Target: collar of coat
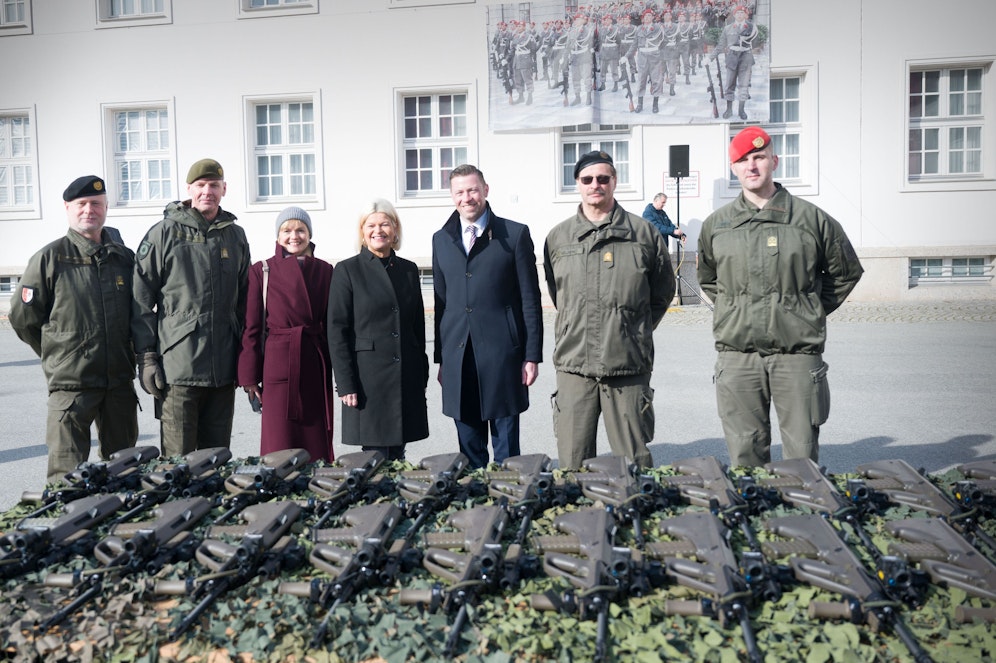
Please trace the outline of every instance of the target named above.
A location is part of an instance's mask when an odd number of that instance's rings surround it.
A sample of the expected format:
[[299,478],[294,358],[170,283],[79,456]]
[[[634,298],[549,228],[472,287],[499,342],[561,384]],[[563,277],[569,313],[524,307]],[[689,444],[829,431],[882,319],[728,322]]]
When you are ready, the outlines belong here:
[[742,192],[735,201],[730,221],[730,227],[737,227],[753,220],[786,224],[790,222],[792,206],[792,197],[782,185],[776,182],[776,192],[762,210],[747,201]]
[[[478,243],[483,238],[490,240],[494,238],[502,238],[507,237],[508,231],[503,219],[494,214],[489,203],[485,202],[486,206],[485,214],[488,220],[484,233],[477,239]],[[462,241],[463,225],[458,212],[454,211],[444,224],[442,230],[450,235],[455,242],[460,244],[462,250]]]
[[131,252],[120,240],[120,235],[116,229],[105,227],[102,230],[102,243],[95,242],[75,231],[70,228],[67,232],[67,237],[80,253],[89,257],[95,256],[105,250],[109,254],[117,254],[128,256]]
[[[571,228],[571,234],[579,242],[583,241],[589,234],[596,233],[596,241],[608,239],[635,239],[635,231],[630,220],[629,214],[615,200],[613,209],[609,216],[603,221],[597,223],[590,221],[583,213],[580,203]],[[641,216],[641,221],[645,222]]]
[[191,200],[171,202],[165,209],[164,216],[177,223],[188,226],[197,230],[206,232],[207,229],[218,229],[226,227],[235,223],[237,219],[235,215],[219,207],[218,214],[212,222],[208,223],[203,217],[199,211],[191,206]]

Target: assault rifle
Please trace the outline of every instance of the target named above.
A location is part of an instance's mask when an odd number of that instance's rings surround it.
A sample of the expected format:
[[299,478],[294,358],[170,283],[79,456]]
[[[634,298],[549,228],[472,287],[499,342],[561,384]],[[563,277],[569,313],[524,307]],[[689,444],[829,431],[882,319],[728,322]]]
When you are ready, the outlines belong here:
[[[455,655],[459,637],[468,618],[469,607],[475,603],[481,592],[498,588],[503,566],[502,537],[510,519],[507,498],[501,498],[497,504],[478,506],[451,514],[446,523],[458,532],[429,532],[424,537],[427,546],[423,558],[423,566],[435,576],[450,581],[445,588],[438,583],[428,590],[402,590],[399,597],[402,604],[418,604],[427,606],[430,611],[435,611],[441,606],[448,614],[457,611],[442,654],[447,658]],[[457,553],[458,548],[465,552]]]
[[707,91],[710,96],[710,100],[712,107],[712,118],[719,118],[719,112],[717,102],[717,96],[710,68],[708,63],[706,63],[705,68],[707,73],[708,83]]
[[[277,576],[281,571],[297,568],[304,560],[306,551],[287,533],[301,513],[301,507],[289,500],[249,505],[239,514],[247,525],[214,525],[208,529],[207,537],[197,548],[194,558],[211,572],[201,577],[175,581],[159,581],[154,589],[157,594],[187,594],[198,603],[170,634],[169,641],[177,641],[219,597],[229,590],[246,584],[256,577],[267,579]],[[222,535],[242,537],[237,546],[213,537]]]
[[[326,522],[347,505],[356,502],[371,487],[371,480],[386,459],[380,451],[371,450],[346,454],[336,459],[336,466],[329,466],[315,469],[308,485],[308,489],[322,497],[314,512],[319,516],[313,527],[313,533],[319,532]],[[380,487],[377,492],[381,493],[386,492]]]
[[817,464],[809,458],[798,458],[765,464],[765,469],[778,476],[762,480],[763,485],[777,489],[785,502],[797,506],[803,506],[823,515],[848,525],[850,532],[856,536],[865,550],[875,561],[877,574],[885,584],[886,593],[892,598],[902,601],[913,608],[923,603],[927,580],[925,575],[911,568],[899,557],[882,554],[862,525],[862,521],[868,513],[877,512],[876,500],[881,500],[864,482],[857,480],[848,481],[845,493],[841,494]]
[[38,571],[76,554],[88,554],[93,547],[95,537],[91,531],[93,527],[106,520],[122,507],[123,501],[120,496],[113,494],[105,495],[97,494],[75,499],[64,506],[64,514],[54,518],[24,518],[17,526],[15,530],[0,537],[0,579],[13,578],[29,572]]
[[502,464],[502,470],[485,472],[489,495],[497,499],[505,498],[511,501],[510,508],[513,520],[518,520],[519,524],[514,538],[504,556],[505,570],[498,584],[504,589],[515,587],[522,576],[531,576],[537,571],[538,561],[535,556],[524,554],[523,549],[533,518],[538,514],[555,505],[561,506],[573,502],[580,493],[575,484],[556,485],[552,474],[550,458],[544,454],[534,454],[509,457]]
[[223,524],[248,506],[280,496],[285,496],[293,492],[301,492],[307,487],[308,481],[299,471],[310,461],[310,454],[305,449],[287,449],[269,453],[261,457],[258,465],[247,464],[235,467],[224,483],[225,490],[233,496],[222,501],[222,506],[228,510],[214,521],[215,525]]
[[632,89],[630,83],[630,78],[627,64],[625,61],[620,63],[620,70],[621,78],[625,92],[625,98],[628,100],[629,112],[634,112],[635,107],[634,105]]
[[[753,663],[763,663],[764,657],[758,648],[754,631],[750,622],[749,609],[754,596],[745,577],[738,573],[738,563],[728,542],[728,530],[714,514],[699,512],[686,512],[680,516],[661,521],[660,532],[680,540],[647,543],[646,556],[664,561],[667,576],[676,580],[678,584],[706,594],[709,598],[698,600],[667,600],[664,606],[665,614],[709,616],[717,619],[722,627],[728,628],[735,623],[740,624],[749,660]],[[755,572],[745,568],[745,576]],[[678,555],[691,556],[693,560]]]
[[401,509],[393,503],[377,503],[349,509],[342,517],[346,527],[316,530],[315,535],[317,543],[308,557],[313,566],[331,576],[333,580],[325,581],[317,578],[309,582],[283,582],[279,588],[280,593],[306,597],[326,610],[326,614],[312,638],[311,647],[317,647],[324,641],[336,609],[371,584],[381,580],[380,570],[386,560],[388,539],[403,517]]
[[64,480],[67,485],[40,492],[25,491],[21,498],[22,503],[41,503],[41,507],[27,515],[28,519],[37,517],[61,504],[65,504],[98,493],[108,493],[134,489],[138,486],[140,477],[139,467],[159,456],[159,449],[149,446],[144,446],[121,450],[110,455],[107,461],[81,463],[76,469],[66,474]]
[[770,519],[766,521],[766,528],[773,533],[790,541],[768,541],[762,544],[765,556],[774,559],[790,556],[790,561],[796,580],[842,595],[846,600],[841,603],[811,602],[808,611],[810,618],[831,619],[846,619],[856,624],[866,623],[876,632],[890,629],[903,643],[917,663],[929,663],[933,660],[920,645],[897,611],[899,605],[889,600],[882,584],[865,569],[857,555],[843,542],[837,529],[820,514],[803,514]]
[[671,468],[680,474],[673,476],[661,476],[661,482],[672,488],[676,488],[680,498],[695,506],[705,507],[722,521],[728,529],[740,529],[748,544],[749,550],[742,553],[744,576],[757,598],[769,601],[776,601],[782,596],[781,579],[784,575],[784,570],[765,562],[757,536],[750,522],[749,516],[758,515],[769,510],[778,501],[771,491],[758,486],[753,477],[746,475],[739,477],[736,483],[731,480],[724,465],[713,456],[700,456],[673,462]]
[[46,586],[72,588],[74,597],[68,604],[46,619],[38,627],[38,631],[43,633],[104,592],[105,581],[109,578],[144,572],[155,574],[168,562],[191,559],[197,544],[189,532],[211,510],[211,502],[203,497],[192,497],[158,506],[153,512],[155,519],[147,522],[118,525],[111,529],[111,535],[99,541],[92,552],[101,565],[93,570],[77,570],[71,573],[55,573],[47,575],[43,581]]
[[[919,518],[887,522],[885,528],[901,542],[889,542],[889,552],[915,562],[927,573],[935,584],[945,587],[957,587],[972,595],[991,601],[996,601],[996,565],[986,559],[947,523],[939,518]],[[981,611],[959,605],[960,613],[955,617],[969,621],[974,617],[980,617],[987,621],[996,621],[996,610]]]
[[583,460],[582,466],[588,473],[574,473],[573,478],[580,486],[582,494],[593,501],[599,501],[613,507],[613,513],[620,525],[631,524],[638,547],[642,548],[645,542],[642,520],[644,516],[665,508],[670,505],[671,501],[657,481],[651,475],[637,475],[637,466],[629,462],[625,457],[612,455]]
[[140,479],[141,490],[127,495],[125,499],[125,513],[115,519],[114,524],[129,521],[140,513],[173,497],[187,498],[202,495],[214,495],[223,487],[224,479],[219,470],[231,459],[232,453],[229,448],[219,447],[199,450],[187,454],[182,462],[167,468],[142,475]]
[[954,494],[959,503],[965,508],[980,507],[990,516],[996,508],[996,460],[989,459],[960,465],[956,468],[969,479],[967,479],[956,483]]
[[470,461],[462,452],[430,456],[423,459],[418,469],[403,471],[396,487],[403,498],[401,507],[407,517],[414,520],[404,536],[393,542],[381,574],[381,582],[386,585],[394,581],[400,571],[408,572],[420,564],[422,557],[420,551],[413,546],[414,538],[428,519],[434,514],[446,508],[457,495],[465,491],[469,494],[471,489],[458,481]]
[[621,601],[630,596],[642,596],[652,588],[662,586],[665,581],[661,563],[651,560],[645,560],[641,551],[616,545],[617,522],[610,506],[603,509],[595,508],[561,514],[554,521],[554,526],[565,535],[536,537],[535,545],[543,553],[543,569],[548,576],[565,578],[574,588],[559,595],[551,592],[531,596],[531,606],[539,610],[555,610],[567,614],[576,614],[582,619],[596,618],[597,622],[597,634],[593,661],[607,661],[609,604]]
[[920,472],[903,460],[895,459],[870,463],[857,466],[856,471],[867,479],[867,484],[887,497],[890,502],[907,506],[915,510],[924,511],[945,520],[974,544],[978,542],[984,543],[990,550],[990,555],[996,554],[996,540],[977,525],[979,510],[975,508],[965,508],[938,488]]

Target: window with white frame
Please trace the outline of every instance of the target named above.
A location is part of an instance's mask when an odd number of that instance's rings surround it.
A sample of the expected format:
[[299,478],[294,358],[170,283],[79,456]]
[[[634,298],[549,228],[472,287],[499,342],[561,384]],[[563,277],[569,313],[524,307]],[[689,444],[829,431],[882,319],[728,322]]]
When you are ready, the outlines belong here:
[[97,0],[97,27],[130,27],[144,25],[162,24],[171,22],[171,0]]
[[403,195],[412,197],[427,194],[435,194],[449,190],[449,173],[457,166],[469,161],[468,94],[464,91],[458,92],[407,94],[401,96]]
[[267,17],[318,13],[318,0],[238,0],[238,18],[263,18]]
[[249,109],[253,130],[251,176],[254,183],[250,193],[253,202],[317,202],[319,197],[318,126],[315,97],[293,99],[250,100]]
[[4,276],[0,278],[0,295],[11,295],[15,290],[19,281],[18,276]]
[[164,104],[138,107],[105,107],[105,116],[109,125],[108,135],[112,138],[110,153],[109,186],[112,206],[158,206],[175,198],[172,129],[169,108]]
[[[771,136],[773,149],[779,161],[774,177],[778,182],[791,185],[793,193],[797,195],[815,194],[818,179],[816,154],[817,150],[818,120],[815,112],[817,104],[811,98],[815,85],[815,71],[810,69],[777,70],[772,69],[769,81],[769,121],[761,126]],[[739,190],[739,183],[731,168],[729,175],[729,194],[736,194]],[[729,141],[749,123],[738,122],[729,125]]]
[[23,217],[25,212],[37,212],[39,208],[37,200],[37,179],[35,137],[30,113],[24,111],[0,112],[0,219],[7,218]]
[[984,104],[985,82],[989,65],[981,65],[911,68],[909,72],[908,107],[908,142],[907,177],[910,182],[977,179],[982,178],[985,172],[985,149],[986,144]]
[[910,288],[921,284],[936,283],[988,283],[993,277],[993,256],[961,256],[952,257],[909,258],[909,282]]
[[630,147],[631,133],[629,125],[604,125],[582,124],[561,127],[561,176],[560,187],[562,192],[576,191],[577,187],[573,174],[574,167],[579,157],[588,152],[596,150],[604,151],[612,157],[616,171],[617,187],[625,187],[631,184],[631,164]]
[[0,36],[31,34],[32,30],[31,7],[31,0],[0,0]]

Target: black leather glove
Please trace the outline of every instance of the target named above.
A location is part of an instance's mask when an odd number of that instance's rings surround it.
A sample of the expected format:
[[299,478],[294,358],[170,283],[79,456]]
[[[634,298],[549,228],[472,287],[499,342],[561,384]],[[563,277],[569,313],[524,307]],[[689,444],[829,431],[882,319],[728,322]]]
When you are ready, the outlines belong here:
[[165,375],[157,353],[153,352],[145,352],[137,355],[137,360],[140,384],[143,390],[157,399],[163,400],[163,391],[166,386]]

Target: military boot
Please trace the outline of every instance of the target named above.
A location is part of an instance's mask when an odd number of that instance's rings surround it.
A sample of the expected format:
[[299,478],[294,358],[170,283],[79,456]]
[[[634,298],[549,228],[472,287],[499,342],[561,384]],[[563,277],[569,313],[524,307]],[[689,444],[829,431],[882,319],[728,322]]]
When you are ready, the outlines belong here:
[[614,92],[618,91],[618,80],[614,80],[613,89],[612,87],[612,92]]
[[686,85],[690,85],[691,84],[689,75],[686,71],[685,78]]
[[722,116],[725,120],[726,119],[730,118],[732,114],[732,101],[726,101],[726,109]]
[[636,106],[634,110],[634,112],[638,113],[642,112],[643,106],[643,97],[641,96],[642,97],[638,97],[638,101]]
[[574,99],[571,103],[570,106],[580,105],[581,101],[579,93],[575,93]]
[[586,105],[589,105],[588,106],[592,105],[592,93],[593,92],[589,91],[586,96]]
[[659,111],[659,97],[655,96],[653,99],[652,113],[658,113]]
[[670,84],[669,87],[669,96],[675,96],[675,91],[674,84]]
[[741,101],[738,105],[738,115],[741,120],[746,120],[748,117],[745,111],[745,102]]
[[532,92],[527,92],[526,99],[526,105],[531,105],[533,101],[533,97]]

